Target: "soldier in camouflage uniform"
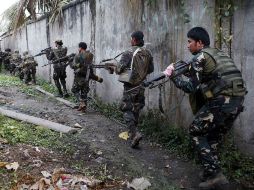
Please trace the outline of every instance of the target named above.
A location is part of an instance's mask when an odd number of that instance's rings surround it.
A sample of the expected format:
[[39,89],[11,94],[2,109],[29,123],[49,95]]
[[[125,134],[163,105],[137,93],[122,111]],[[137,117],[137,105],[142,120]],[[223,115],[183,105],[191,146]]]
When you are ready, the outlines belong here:
[[24,80],[25,84],[28,84],[31,80],[32,82],[32,84],[36,84],[36,66],[38,66],[38,63],[35,61],[33,56],[29,55],[28,51],[27,51],[23,53],[23,61],[21,67],[22,68],[21,75],[23,75]]
[[92,67],[90,67],[92,63],[93,59],[93,54],[89,51],[85,50],[87,49],[87,44],[83,42],[79,42],[79,52],[74,58],[73,63],[70,63],[70,67],[74,70],[74,80],[72,88],[72,92],[73,92],[76,98],[79,103],[78,110],[79,111],[85,112],[86,111],[87,103],[87,95],[90,89],[89,88],[89,80],[91,79],[97,81],[101,83],[103,82],[103,79],[94,74]]
[[22,60],[21,55],[20,55],[18,50],[15,50],[13,54],[11,55],[10,60],[10,73],[14,75],[15,75],[16,71],[17,71],[16,68],[19,67],[22,62]]
[[[53,65],[54,70],[53,73],[53,78],[56,86],[58,90],[58,92],[57,96],[60,97],[67,97],[69,96],[66,88],[66,76],[67,78],[66,71],[66,63],[64,62],[60,62],[58,63]],[[58,40],[56,41],[55,42],[56,48],[52,49],[47,51],[46,55],[48,60],[56,60],[60,58],[65,57],[67,54],[67,47],[63,47],[63,43],[62,40]],[[62,84],[62,88],[61,86]],[[62,90],[63,88],[63,92]]]
[[[226,177],[222,174],[217,153],[217,147],[225,134],[232,126],[234,121],[243,108],[243,103],[246,90],[241,73],[237,68],[231,58],[223,52],[217,49],[209,47],[210,43],[210,39],[206,29],[199,27],[194,27],[187,33],[188,41],[188,48],[193,55],[195,55],[188,73],[190,76],[188,80],[184,80],[181,76],[172,79],[176,86],[186,92],[191,94],[192,106],[193,104],[194,111],[198,110],[192,123],[189,128],[189,133],[194,146],[198,154],[204,169],[200,176],[203,182],[198,185],[202,189],[208,189],[215,188],[216,186],[228,183]],[[163,72],[168,76],[173,76],[174,67],[172,64]]]
[[142,73],[144,77],[140,80],[138,80],[135,84],[128,82],[124,82],[124,90],[123,94],[122,101],[120,108],[124,115],[123,116],[126,123],[129,129],[129,134],[131,141],[131,148],[135,148],[139,145],[139,141],[143,138],[140,132],[138,132],[137,125],[138,125],[139,115],[141,110],[145,105],[144,87],[137,88],[145,79],[147,75],[154,71],[154,67],[153,62],[153,58],[151,54],[148,50],[144,48],[144,42],[143,38],[144,38],[143,32],[137,31],[131,34],[131,43],[132,47],[128,50],[123,53],[121,57],[120,61],[117,65],[116,70],[116,74],[119,74],[120,76],[130,69],[132,64],[132,60],[134,57],[134,53],[137,49],[141,49],[145,54],[145,59],[148,61],[140,68],[134,68],[132,69]]
[[4,68],[9,71],[10,69],[10,61],[11,53],[11,49],[7,48],[7,50],[6,48],[4,53],[3,51],[3,60]]

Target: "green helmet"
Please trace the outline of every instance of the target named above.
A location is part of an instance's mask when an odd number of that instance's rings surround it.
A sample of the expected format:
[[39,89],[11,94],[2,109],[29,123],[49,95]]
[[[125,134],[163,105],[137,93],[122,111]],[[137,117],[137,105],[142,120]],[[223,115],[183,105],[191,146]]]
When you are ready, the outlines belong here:
[[25,56],[29,54],[29,52],[28,51],[24,51],[23,54],[23,56]]

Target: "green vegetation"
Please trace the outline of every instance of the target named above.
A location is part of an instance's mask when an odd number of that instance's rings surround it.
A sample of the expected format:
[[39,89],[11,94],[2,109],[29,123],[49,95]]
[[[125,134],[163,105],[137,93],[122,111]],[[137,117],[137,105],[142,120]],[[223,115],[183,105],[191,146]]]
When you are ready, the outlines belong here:
[[35,126],[30,124],[11,119],[4,116],[0,115],[0,137],[7,140],[9,144],[13,144],[22,143],[30,144],[36,146],[40,146],[57,150],[71,154],[72,154],[74,150],[72,148],[70,144],[66,143],[69,137],[65,134],[61,134],[57,132],[55,132],[49,129],[43,128],[39,126]]
[[6,75],[2,73],[0,75],[0,87],[11,87],[18,86],[20,91],[26,94],[26,95],[33,96],[38,96],[41,94],[32,87],[34,86],[29,86],[21,82],[19,78],[14,76]]
[[101,100],[98,98],[94,99],[90,99],[90,103],[93,108],[97,110],[104,115],[109,118],[115,119],[123,123],[123,114],[119,109],[119,104],[117,103],[109,104],[111,103],[105,103]]
[[166,119],[161,114],[158,110],[149,110],[148,112],[142,115],[141,114],[140,123],[140,127],[146,135],[150,138],[166,147],[171,151],[176,153],[182,156],[183,157],[190,157],[192,154],[190,150],[189,139],[188,135],[187,134],[183,129],[170,125]]
[[[187,133],[184,129],[180,128],[170,125],[166,119],[162,116],[158,110],[150,110],[141,116],[139,126],[146,135],[152,140],[164,146],[172,152],[175,153],[181,157],[184,158],[194,159],[194,154],[189,142],[189,137]],[[224,171],[227,176],[232,179],[240,183],[253,183],[254,179],[254,159],[246,156],[240,153],[236,147],[234,143],[232,134],[229,134],[226,138],[225,144],[221,148],[219,152],[219,156],[221,160],[221,164]],[[100,101],[97,105],[98,110],[105,115],[110,118],[119,119],[122,121],[122,114],[119,110],[117,104],[105,104]]]
[[225,144],[220,150],[221,166],[222,164],[223,169],[231,179],[235,179],[238,183],[239,182],[246,184],[252,183],[252,187],[254,184],[254,158],[246,156],[240,153],[237,148],[234,142],[232,133],[230,133],[229,135],[228,133],[226,140],[225,139]]
[[[194,154],[189,143],[189,139],[188,135],[185,130],[176,127],[170,126],[165,118],[161,117],[159,111],[149,111],[141,117],[141,122],[140,126],[147,135],[157,142],[165,146],[170,150],[176,153],[182,157],[187,157],[193,159]],[[224,145],[219,149],[219,155],[221,162],[222,167],[225,173],[228,177],[241,183],[253,183],[254,179],[254,159],[246,156],[240,153],[235,144],[233,139],[233,135],[230,134],[226,136]]]

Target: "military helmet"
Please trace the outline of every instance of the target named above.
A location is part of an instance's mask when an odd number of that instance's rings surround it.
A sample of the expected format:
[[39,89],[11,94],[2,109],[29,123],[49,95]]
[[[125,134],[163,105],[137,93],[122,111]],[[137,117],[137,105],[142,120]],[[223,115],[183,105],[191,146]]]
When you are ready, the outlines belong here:
[[63,45],[63,44],[62,40],[56,40],[55,43],[61,46]]
[[30,53],[28,51],[24,51],[23,54],[23,56],[28,55]]

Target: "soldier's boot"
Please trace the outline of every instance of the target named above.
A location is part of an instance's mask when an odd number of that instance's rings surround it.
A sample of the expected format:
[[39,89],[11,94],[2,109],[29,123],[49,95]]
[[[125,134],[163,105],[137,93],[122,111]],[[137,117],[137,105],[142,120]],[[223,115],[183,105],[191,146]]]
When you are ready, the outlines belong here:
[[60,79],[61,84],[63,88],[63,97],[65,98],[69,97],[69,95],[67,91],[66,84],[66,83],[65,79]]
[[86,105],[85,101],[80,101],[80,104],[78,109],[77,110],[82,112],[86,112]]
[[212,177],[209,178],[205,181],[199,184],[199,188],[205,190],[213,189],[217,187],[218,186],[225,185],[229,183],[229,182],[225,176],[224,176],[222,172],[220,172],[218,173]]
[[61,97],[62,99],[63,95],[63,94],[59,80],[55,79],[54,81],[56,86],[58,90],[58,93],[54,96],[57,97]]
[[78,109],[79,107],[80,97],[79,93],[75,92],[73,92],[73,93],[75,97],[75,107],[74,105],[73,109]]
[[139,132],[135,132],[135,133],[131,142],[131,147],[133,148],[137,148],[139,144],[142,139],[142,134]]
[[206,175],[205,177],[204,171],[199,172],[199,175],[198,175],[200,179],[202,182],[206,181],[207,177]]
[[34,84],[36,84],[36,79],[35,74],[32,74],[32,84],[36,85]]
[[61,97],[62,98],[63,97],[63,93],[61,89],[61,86],[60,88],[58,87],[57,86],[58,90],[58,94],[54,95],[57,97]]

